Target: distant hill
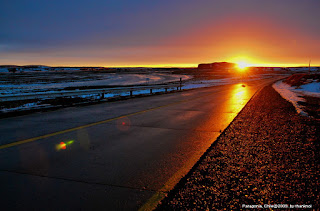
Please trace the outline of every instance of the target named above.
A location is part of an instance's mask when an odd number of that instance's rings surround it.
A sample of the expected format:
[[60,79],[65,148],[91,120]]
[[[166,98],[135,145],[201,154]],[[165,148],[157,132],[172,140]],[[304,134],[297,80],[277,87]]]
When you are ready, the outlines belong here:
[[234,68],[236,64],[235,63],[223,62],[215,62],[213,63],[203,63],[198,65],[198,69],[203,69],[220,70],[228,70]]
[[101,67],[60,67],[53,67],[42,65],[27,65],[23,66],[11,65],[0,65],[0,72],[4,72],[2,73],[9,72],[28,72],[32,71],[36,72],[49,71],[77,71],[84,70],[101,69]]

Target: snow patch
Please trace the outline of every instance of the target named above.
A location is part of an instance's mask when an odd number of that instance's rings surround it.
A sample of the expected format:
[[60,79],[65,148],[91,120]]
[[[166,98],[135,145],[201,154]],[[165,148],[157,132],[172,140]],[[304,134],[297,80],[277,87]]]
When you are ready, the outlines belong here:
[[306,101],[303,98],[299,97],[298,93],[294,92],[295,88],[281,81],[279,81],[275,83],[272,86],[283,98],[292,103],[298,113],[304,116],[308,116],[308,114],[301,109],[304,107],[298,104],[299,101],[304,102]]
[[0,72],[2,73],[5,72],[9,72],[7,68],[0,68]]
[[311,83],[305,84],[300,86],[300,88],[296,89],[296,93],[297,92],[303,95],[311,96],[316,97],[320,97],[320,83],[318,82],[313,82]]

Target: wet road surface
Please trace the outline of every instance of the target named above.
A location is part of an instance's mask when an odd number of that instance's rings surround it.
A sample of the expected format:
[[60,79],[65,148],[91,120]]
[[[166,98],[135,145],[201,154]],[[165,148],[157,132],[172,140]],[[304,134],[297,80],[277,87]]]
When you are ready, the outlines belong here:
[[256,91],[276,78],[247,83],[245,87],[238,84],[208,88],[128,100],[87,106],[66,108],[60,110],[4,119],[0,119],[0,155],[1,203],[3,208],[18,209],[28,208],[33,209],[100,209],[105,207],[109,210],[130,209],[137,209],[142,206],[151,206],[164,196],[190,169],[201,156],[235,117]]

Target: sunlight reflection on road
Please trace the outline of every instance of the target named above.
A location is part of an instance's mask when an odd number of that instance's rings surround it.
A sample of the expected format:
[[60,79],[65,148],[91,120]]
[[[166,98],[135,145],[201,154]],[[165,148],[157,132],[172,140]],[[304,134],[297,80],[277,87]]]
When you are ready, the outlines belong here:
[[237,84],[234,88],[231,95],[231,104],[236,105],[240,108],[240,107],[242,108],[245,103],[249,100],[249,93],[246,85],[242,84]]

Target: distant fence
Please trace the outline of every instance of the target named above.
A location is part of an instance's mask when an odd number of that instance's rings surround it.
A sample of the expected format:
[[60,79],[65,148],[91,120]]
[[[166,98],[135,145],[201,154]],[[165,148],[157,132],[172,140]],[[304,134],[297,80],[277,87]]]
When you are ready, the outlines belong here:
[[180,82],[179,84],[157,85],[143,86],[121,87],[111,88],[99,89],[77,90],[63,91],[36,93],[13,94],[11,95],[0,95],[0,102],[4,102],[24,100],[28,100],[45,99],[43,98],[50,99],[60,97],[69,97],[82,95],[99,94],[101,95],[101,98],[105,98],[106,93],[107,94],[112,94],[129,93],[130,97],[136,94],[142,94],[137,91],[148,90],[148,93],[152,94],[155,90],[160,90],[160,92],[166,92],[170,89],[181,90],[182,85]]

